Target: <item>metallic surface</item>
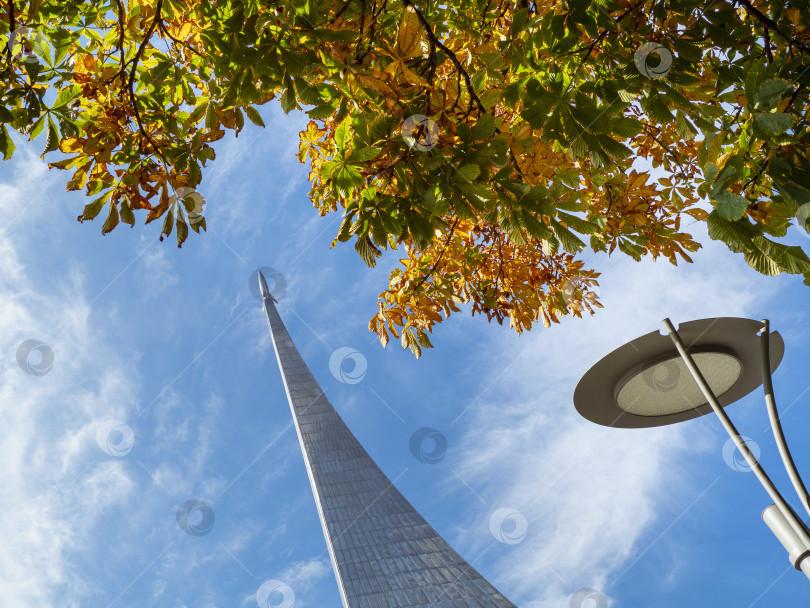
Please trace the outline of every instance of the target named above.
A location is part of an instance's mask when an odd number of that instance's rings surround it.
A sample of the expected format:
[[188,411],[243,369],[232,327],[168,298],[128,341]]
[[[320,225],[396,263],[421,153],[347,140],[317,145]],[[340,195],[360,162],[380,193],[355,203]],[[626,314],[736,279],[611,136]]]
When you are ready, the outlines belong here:
[[259,272],[260,287],[277,357],[344,607],[351,608],[516,608],[441,538],[400,493],[363,448],[327,399],[298,352],[276,310],[273,298]]
[[[681,412],[657,416],[638,416],[625,411],[616,402],[617,393],[626,378],[631,377],[649,365],[651,361],[660,361],[679,355],[669,336],[653,331],[618,348],[593,365],[579,382],[574,393],[574,401],[577,411],[588,420],[607,426],[627,428],[640,428],[671,424],[695,418],[713,411],[708,401],[697,407]],[[713,351],[730,353],[740,361],[743,371],[738,381],[717,399],[722,406],[727,406],[748,394],[761,384],[759,365],[760,339],[758,333],[762,326],[761,322],[748,319],[725,317],[699,320],[683,323],[678,327],[678,332],[690,353]],[[781,361],[784,351],[784,343],[778,331],[770,334],[770,369],[775,370]]]

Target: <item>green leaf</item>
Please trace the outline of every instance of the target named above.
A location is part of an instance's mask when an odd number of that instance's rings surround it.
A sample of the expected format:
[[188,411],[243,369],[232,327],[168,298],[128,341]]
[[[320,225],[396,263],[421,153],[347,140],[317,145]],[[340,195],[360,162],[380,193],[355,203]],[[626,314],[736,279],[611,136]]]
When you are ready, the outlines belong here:
[[122,221],[128,224],[133,228],[135,223],[135,218],[130,206],[126,198],[121,199],[120,215],[121,221]]
[[735,252],[741,252],[756,249],[752,240],[761,234],[761,228],[752,224],[748,220],[734,221],[729,221],[720,217],[717,211],[713,210],[709,215],[706,221],[709,235],[712,239],[721,241],[728,245],[731,250]]
[[417,332],[417,338],[420,345],[426,348],[433,348],[433,345],[431,343],[427,334],[424,330],[418,329]]
[[286,86],[280,100],[283,111],[287,113],[296,108],[297,102],[292,80],[289,75],[285,75],[285,84]]
[[105,235],[112,231],[119,223],[119,217],[118,208],[116,203],[111,203],[108,216],[102,227],[102,234]]
[[564,248],[566,252],[573,254],[578,252],[585,247],[585,243],[581,240],[572,232],[552,218],[550,220],[552,230]]
[[590,234],[596,231],[597,227],[596,225],[582,218],[566,213],[558,211],[557,214],[560,220],[562,220],[567,226],[580,233],[586,234]]
[[483,114],[471,131],[471,138],[473,141],[490,139],[495,133],[495,125],[494,118],[489,114]]
[[244,109],[247,116],[250,121],[254,124],[261,127],[265,127],[265,123],[264,123],[262,118],[258,111],[252,106],[246,106]]
[[782,270],[779,265],[771,258],[761,251],[755,250],[753,251],[747,251],[745,254],[745,261],[753,268],[762,274],[769,276],[774,276],[780,274]]
[[791,274],[802,274],[810,272],[810,260],[805,252],[799,246],[790,246],[770,240],[764,237],[756,237],[753,242],[760,250],[764,254],[773,261],[784,271]]
[[80,96],[82,92],[82,87],[78,85],[74,85],[60,90],[50,110],[52,110],[61,108]]
[[422,352],[418,341],[411,336],[409,339],[409,347],[417,359],[421,356]]
[[198,105],[197,105],[188,117],[184,122],[185,125],[190,125],[197,124],[203,117],[205,115],[209,105],[207,101]]
[[42,131],[45,125],[46,121],[46,115],[43,114],[33,125],[28,132],[29,138],[30,141],[34,140]]
[[219,119],[215,111],[215,106],[213,102],[208,104],[205,120],[205,125],[206,129],[212,129],[216,128],[219,122]]
[[177,245],[179,249],[187,238],[189,233],[188,226],[183,215],[182,214],[178,214],[176,222],[177,234]]
[[782,79],[776,78],[763,81],[758,88],[754,97],[754,109],[761,110],[767,110],[777,105],[785,93],[793,87],[791,83]]
[[350,123],[348,120],[341,123],[336,129],[334,139],[337,146],[338,151],[344,151],[347,143],[346,139],[348,132],[350,128]]
[[60,141],[58,129],[52,117],[49,114],[48,119],[48,128],[45,148],[42,155],[43,157],[47,153],[58,149]]
[[94,219],[100,212],[110,197],[111,193],[107,193],[91,203],[86,205],[82,214],[77,219],[81,222]]
[[335,112],[335,108],[329,104],[323,104],[325,105],[320,105],[306,112],[309,117],[313,119],[323,119],[331,115]]
[[360,255],[361,259],[369,266],[372,267],[376,266],[376,258],[381,257],[381,252],[373,244],[369,238],[367,236],[363,237],[358,237],[354,247]]
[[618,243],[619,249],[634,259],[638,261],[646,252],[645,248],[626,239],[621,238]]
[[346,161],[350,163],[358,164],[366,162],[374,158],[379,155],[381,148],[371,146],[367,146],[354,151],[347,157]]
[[173,230],[174,224],[174,214],[171,209],[167,213],[161,230],[160,238],[161,242],[163,239],[163,235],[169,236]]
[[522,8],[513,12],[510,31],[510,38],[513,39],[522,31],[528,19],[528,8]]
[[728,191],[722,191],[714,197],[716,203],[716,207],[719,215],[726,220],[738,220],[742,218],[749,204],[748,199]]
[[294,82],[298,95],[298,96],[302,103],[309,105],[316,105],[321,102],[321,98],[317,90],[307,82],[301,78],[296,78]]
[[331,177],[337,187],[344,191],[347,191],[353,187],[361,185],[363,182],[363,178],[360,172],[356,166],[340,163],[333,172]]
[[782,113],[757,113],[755,116],[755,122],[766,132],[772,135],[777,135],[785,132],[793,126],[793,119],[790,114]]
[[646,97],[643,96],[639,98],[639,103],[646,114],[652,119],[657,122],[666,124],[672,121],[675,117],[669,109],[665,102],[662,94],[654,93]]
[[480,174],[480,169],[478,165],[474,164],[467,164],[455,170],[464,182],[471,182]]

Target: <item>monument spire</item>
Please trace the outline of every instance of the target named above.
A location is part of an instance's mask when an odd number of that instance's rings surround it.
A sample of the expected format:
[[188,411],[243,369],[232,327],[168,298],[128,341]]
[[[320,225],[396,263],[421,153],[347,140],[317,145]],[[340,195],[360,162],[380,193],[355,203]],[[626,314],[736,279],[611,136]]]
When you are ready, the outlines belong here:
[[351,432],[328,400],[301,357],[287,331],[275,307],[275,301],[260,270],[258,280],[278,362],[344,608],[516,608],[453,549],[421,516],[379,468]]

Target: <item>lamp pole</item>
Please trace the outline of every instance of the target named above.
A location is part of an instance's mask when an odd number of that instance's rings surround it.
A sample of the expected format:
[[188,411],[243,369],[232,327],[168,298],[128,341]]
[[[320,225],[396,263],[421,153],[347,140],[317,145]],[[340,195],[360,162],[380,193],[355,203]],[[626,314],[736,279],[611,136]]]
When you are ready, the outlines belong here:
[[[774,502],[763,514],[766,523],[788,551],[795,568],[803,571],[810,579],[810,531],[796,514],[773,483],[738,432],[706,381],[668,317],[663,323],[680,356],[725,429],[755,474],[758,480]],[[763,381],[770,418],[780,453],[799,496],[807,509],[807,491],[800,477],[787,447],[778,417],[773,396],[770,368],[767,343],[762,348],[762,365]],[[764,344],[769,341],[769,321],[764,321],[762,333]],[[774,506],[778,509],[778,513],[773,511]]]

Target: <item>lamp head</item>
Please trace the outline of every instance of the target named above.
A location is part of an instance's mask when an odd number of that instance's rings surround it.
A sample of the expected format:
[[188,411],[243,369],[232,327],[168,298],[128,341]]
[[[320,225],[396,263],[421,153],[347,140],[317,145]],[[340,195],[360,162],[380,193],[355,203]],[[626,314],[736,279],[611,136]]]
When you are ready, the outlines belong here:
[[[638,428],[666,425],[691,419],[713,411],[688,370],[669,336],[656,331],[640,337],[618,348],[596,363],[581,379],[574,392],[575,408],[584,417],[601,425],[625,428]],[[759,358],[762,322],[747,319],[726,317],[693,321],[681,324],[677,332],[721,405],[727,406],[751,392],[761,384]],[[778,332],[772,332],[769,337],[771,370],[777,369],[784,352],[784,343]]]

